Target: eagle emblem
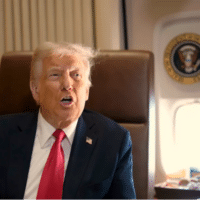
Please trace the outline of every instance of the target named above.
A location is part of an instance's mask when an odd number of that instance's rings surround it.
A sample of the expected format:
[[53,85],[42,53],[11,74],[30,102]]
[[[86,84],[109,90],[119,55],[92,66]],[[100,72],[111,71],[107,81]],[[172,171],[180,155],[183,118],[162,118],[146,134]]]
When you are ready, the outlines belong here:
[[164,55],[164,65],[169,75],[175,80],[181,83],[190,84],[196,83],[196,82],[200,81],[200,35],[199,35],[192,33],[187,33],[179,35],[170,41],[165,50]]
[[190,73],[196,71],[198,66],[199,66],[200,62],[200,59],[198,59],[198,55],[199,53],[198,49],[191,45],[186,45],[181,48],[180,49],[178,52],[179,57],[181,62],[182,62],[182,66],[181,64],[182,69],[184,69],[185,73]]

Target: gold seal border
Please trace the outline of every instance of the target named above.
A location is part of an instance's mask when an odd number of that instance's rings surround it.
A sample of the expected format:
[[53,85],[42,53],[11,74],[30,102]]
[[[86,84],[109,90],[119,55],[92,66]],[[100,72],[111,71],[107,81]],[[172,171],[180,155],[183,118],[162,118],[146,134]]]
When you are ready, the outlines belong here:
[[200,35],[192,33],[185,33],[177,36],[173,39],[170,41],[165,50],[164,57],[164,65],[168,73],[171,77],[172,78],[177,81],[181,83],[188,84],[192,84],[197,82],[200,81],[200,74],[197,75],[193,77],[184,77],[176,73],[173,68],[171,64],[171,54],[173,49],[179,44],[186,41],[190,42],[190,41],[198,43],[200,46]]

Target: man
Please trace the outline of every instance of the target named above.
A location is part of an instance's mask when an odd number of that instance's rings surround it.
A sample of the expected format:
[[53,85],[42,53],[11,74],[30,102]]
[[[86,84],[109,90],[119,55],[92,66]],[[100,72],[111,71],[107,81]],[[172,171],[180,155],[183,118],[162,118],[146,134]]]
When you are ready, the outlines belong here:
[[95,53],[89,48],[83,47],[80,45],[62,43],[58,44],[47,42],[36,50],[34,54],[31,66],[30,87],[33,97],[40,107],[38,113],[28,113],[4,116],[0,117],[0,198],[48,199],[49,198],[77,199],[127,198],[131,199],[135,198],[135,193],[132,175],[132,155],[130,135],[126,130],[111,120],[99,114],[84,109],[85,103],[88,99],[89,95],[89,89],[91,85],[90,74],[92,63]]

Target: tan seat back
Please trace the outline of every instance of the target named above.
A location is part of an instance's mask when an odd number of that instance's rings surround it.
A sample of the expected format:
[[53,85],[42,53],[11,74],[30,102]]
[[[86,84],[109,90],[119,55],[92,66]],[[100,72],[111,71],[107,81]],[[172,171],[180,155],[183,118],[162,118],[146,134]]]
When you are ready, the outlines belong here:
[[[153,81],[153,56],[151,52],[143,51],[102,51],[100,56],[95,60],[96,65],[92,73],[92,80],[93,86],[90,91],[90,96],[88,101],[86,104],[86,108],[99,112],[113,119],[129,130],[130,132],[133,144],[133,174],[137,197],[139,199],[144,199],[148,198],[149,170],[149,126],[149,110],[154,98]],[[37,107],[32,97],[29,87],[29,81],[30,65],[33,52],[12,52],[3,54],[0,71],[0,114],[16,113],[21,112],[33,111],[37,109]]]

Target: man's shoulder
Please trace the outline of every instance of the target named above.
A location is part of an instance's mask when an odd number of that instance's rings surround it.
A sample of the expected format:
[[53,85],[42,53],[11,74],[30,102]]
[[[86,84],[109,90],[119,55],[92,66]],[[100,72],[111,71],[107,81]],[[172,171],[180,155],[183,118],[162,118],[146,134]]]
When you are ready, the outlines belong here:
[[[88,110],[84,110],[83,114],[83,118],[87,125],[88,124],[92,124],[94,125],[90,128],[92,129],[93,127],[93,134],[97,136],[98,138],[98,143],[100,146],[104,146],[106,151],[111,145],[112,147],[112,151],[108,151],[114,153],[115,151],[119,151],[119,148],[121,152],[126,152],[132,145],[130,134],[130,132],[113,120],[99,113]],[[105,144],[109,144],[107,145],[107,149]]]
[[25,112],[23,113],[18,113],[10,114],[0,115],[0,120],[11,120],[15,119],[24,118],[31,117],[37,115],[38,112]]
[[37,116],[37,112],[27,112],[25,113],[17,113],[13,114],[1,115],[0,118],[0,127],[5,126],[12,126],[12,125],[20,122],[24,122],[25,123],[29,121]]
[[104,129],[116,131],[121,132],[128,132],[125,128],[119,125],[118,123],[111,119],[99,113],[89,110],[85,109],[82,116],[84,116],[82,117],[88,121],[95,123],[95,125],[97,125],[100,129]]

